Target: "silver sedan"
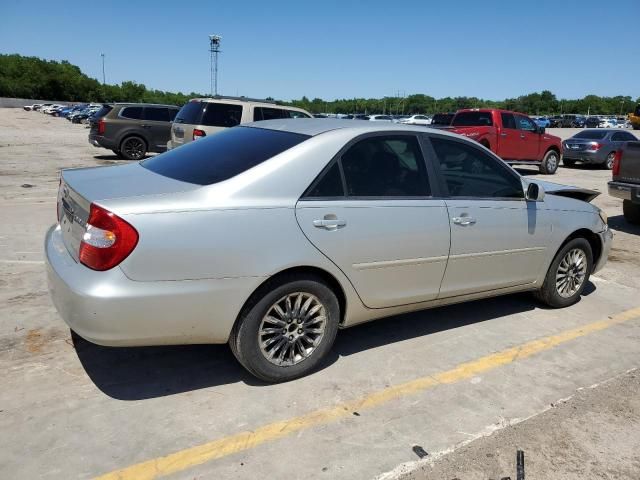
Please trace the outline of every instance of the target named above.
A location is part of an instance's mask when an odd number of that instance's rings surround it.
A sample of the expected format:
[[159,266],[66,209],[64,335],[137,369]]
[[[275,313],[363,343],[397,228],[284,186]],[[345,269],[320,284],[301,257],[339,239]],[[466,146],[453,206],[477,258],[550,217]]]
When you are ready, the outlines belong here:
[[329,352],[339,329],[382,317],[459,302],[522,291],[533,291],[539,300],[554,308],[575,304],[592,274],[606,263],[612,237],[604,214],[589,202],[597,193],[566,186],[525,180],[490,151],[463,137],[421,127],[324,119],[269,120],[239,126],[138,163],[119,166],[63,170],[58,195],[58,222],[47,233],[45,243],[49,286],[54,303],[66,323],[82,337],[101,345],[122,346],[228,342],[238,360],[257,377],[270,381],[290,380],[312,371]]

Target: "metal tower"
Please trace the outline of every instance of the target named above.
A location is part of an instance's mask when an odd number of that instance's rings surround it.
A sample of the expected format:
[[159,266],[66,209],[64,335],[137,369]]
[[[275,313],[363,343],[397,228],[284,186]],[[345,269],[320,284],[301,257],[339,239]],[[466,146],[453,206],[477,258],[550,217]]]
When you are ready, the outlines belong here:
[[210,45],[210,93],[212,96],[218,94],[218,83],[217,79],[218,69],[218,55],[220,52],[220,46],[222,37],[217,35],[209,35]]

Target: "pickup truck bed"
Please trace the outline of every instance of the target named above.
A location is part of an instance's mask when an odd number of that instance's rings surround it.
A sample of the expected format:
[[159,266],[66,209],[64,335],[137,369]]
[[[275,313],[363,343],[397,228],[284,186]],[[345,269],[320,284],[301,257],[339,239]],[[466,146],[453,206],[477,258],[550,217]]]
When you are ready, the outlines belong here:
[[640,224],[640,141],[638,142],[627,142],[623,148],[617,153],[613,168],[613,178],[608,184],[608,191],[610,195],[618,198],[623,199],[623,211],[625,219],[631,223]]

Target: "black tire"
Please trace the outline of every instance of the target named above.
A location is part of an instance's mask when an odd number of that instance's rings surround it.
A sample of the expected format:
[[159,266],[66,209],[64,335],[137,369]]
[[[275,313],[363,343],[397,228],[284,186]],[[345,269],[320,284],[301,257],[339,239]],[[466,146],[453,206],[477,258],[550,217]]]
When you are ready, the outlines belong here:
[[557,170],[558,166],[560,162],[560,156],[557,151],[553,150],[549,150],[545,155],[541,163],[540,168],[540,172],[544,174],[554,174]]
[[[554,308],[562,308],[572,305],[578,301],[589,279],[593,266],[593,255],[591,247],[589,243],[585,238],[580,237],[571,240],[564,245],[557,253],[549,268],[542,286],[535,294],[537,299],[548,306]],[[586,261],[586,268],[583,275],[582,282],[575,292],[571,292],[570,296],[564,296],[558,292],[557,280],[556,276],[559,272],[559,268],[568,253],[576,250],[583,251]]]
[[112,151],[118,158],[123,159],[124,157],[122,153],[118,150],[114,149],[112,149]]
[[[235,324],[229,339],[231,349],[238,361],[252,374],[262,380],[269,382],[284,382],[303,376],[313,371],[328,354],[334,342],[340,319],[340,307],[337,297],[330,287],[319,277],[311,274],[305,275],[294,274],[281,277],[264,285],[247,303]],[[308,355],[294,364],[286,365],[277,365],[267,358],[260,345],[259,333],[263,319],[272,309],[274,305],[288,296],[299,292],[314,296],[324,308],[324,331],[318,343]],[[296,323],[289,319],[284,327],[297,329]],[[272,352],[280,351],[286,349],[275,347]],[[281,334],[273,333],[274,337]],[[289,334],[285,331],[285,337]]]
[[134,136],[129,136],[123,139],[120,145],[119,150],[124,159],[137,161],[141,160],[145,157],[147,150],[147,145],[144,139],[138,136],[132,135]]
[[565,167],[574,167],[576,163],[576,161],[572,159],[563,158],[562,162]]
[[640,224],[640,204],[633,203],[629,200],[623,200],[623,214],[626,221],[633,224]]
[[604,163],[600,165],[602,168],[608,170],[612,170],[615,158],[616,151],[612,152],[610,152],[605,159]]

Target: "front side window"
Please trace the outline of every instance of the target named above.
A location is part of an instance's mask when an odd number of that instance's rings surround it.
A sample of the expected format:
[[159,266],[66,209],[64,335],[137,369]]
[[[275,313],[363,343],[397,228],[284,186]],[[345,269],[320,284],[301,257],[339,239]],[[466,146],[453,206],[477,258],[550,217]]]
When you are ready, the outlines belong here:
[[221,103],[207,102],[207,107],[203,114],[201,124],[207,126],[224,127],[228,128],[236,126],[240,124],[242,116],[242,105]]
[[362,140],[351,147],[341,156],[341,163],[344,174],[347,192],[347,196],[354,197],[419,197],[431,195],[426,169],[417,138],[413,136],[379,136]]
[[120,115],[121,117],[129,119],[142,119],[142,115],[143,109],[142,107],[126,107],[121,110]]
[[497,160],[472,145],[452,140],[433,137],[431,142],[438,158],[441,172],[451,197],[507,198],[523,198],[523,189],[520,179]]
[[517,128],[520,130],[529,131],[533,132],[537,131],[537,126],[532,120],[525,116],[521,115],[515,115]]
[[151,121],[157,121],[168,122],[169,118],[168,109],[163,107],[145,107],[144,112],[144,119]]
[[289,116],[283,109],[264,107],[254,107],[254,121],[258,121],[276,119],[289,118]]

